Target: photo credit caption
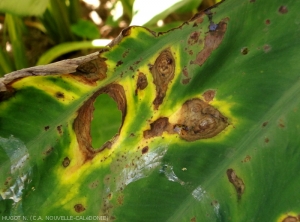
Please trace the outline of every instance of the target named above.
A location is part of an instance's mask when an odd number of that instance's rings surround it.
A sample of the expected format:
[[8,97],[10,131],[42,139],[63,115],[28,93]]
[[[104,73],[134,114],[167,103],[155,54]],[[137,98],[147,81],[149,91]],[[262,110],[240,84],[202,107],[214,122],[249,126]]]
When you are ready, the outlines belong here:
[[29,221],[27,222],[36,221],[108,221],[108,216],[1,216],[1,221]]

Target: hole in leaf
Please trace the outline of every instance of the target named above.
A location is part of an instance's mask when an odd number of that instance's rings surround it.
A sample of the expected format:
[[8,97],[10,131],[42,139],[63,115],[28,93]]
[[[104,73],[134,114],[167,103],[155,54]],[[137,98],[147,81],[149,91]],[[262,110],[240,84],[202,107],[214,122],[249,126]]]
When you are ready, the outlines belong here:
[[100,147],[118,133],[120,127],[122,122],[122,112],[118,109],[117,104],[108,94],[103,93],[97,97],[94,103],[94,107],[93,118],[91,124],[91,128],[92,146],[94,149],[98,149]]

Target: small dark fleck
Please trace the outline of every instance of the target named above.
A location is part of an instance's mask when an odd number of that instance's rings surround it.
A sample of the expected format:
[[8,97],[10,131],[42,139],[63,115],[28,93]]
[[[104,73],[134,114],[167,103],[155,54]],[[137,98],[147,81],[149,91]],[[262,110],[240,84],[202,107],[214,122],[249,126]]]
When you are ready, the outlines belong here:
[[182,71],[184,76],[189,77],[189,74],[186,66],[185,66]]
[[142,154],[144,154],[148,152],[149,148],[147,145],[146,147],[145,147],[141,150],[142,152]]
[[247,47],[243,47],[241,50],[241,52],[243,55],[247,55],[249,51]]
[[69,166],[70,162],[70,159],[67,157],[65,157],[62,163],[63,167],[65,167],[65,168]]
[[118,196],[117,200],[119,205],[123,205],[124,200],[124,196],[123,195],[119,195],[121,196]]
[[47,149],[44,153],[45,155],[49,155],[54,149],[55,148],[51,147]]
[[135,135],[136,134],[132,133],[131,132],[130,137],[134,137]]
[[265,138],[265,143],[268,143],[270,141],[269,138]]
[[191,78],[185,78],[187,79],[182,79],[182,84],[186,85],[187,84],[190,82]]
[[199,39],[200,33],[195,31],[196,32],[191,33],[189,37],[188,42],[189,45],[193,45],[197,43]]
[[280,6],[280,9],[279,7],[278,12],[282,14],[286,14],[288,11],[287,7],[285,6]]
[[123,64],[124,63],[120,60],[119,60],[116,65],[117,67]]
[[55,96],[58,98],[64,98],[64,94],[60,92],[56,92]]
[[128,55],[129,51],[129,49],[125,50],[125,51],[122,55],[123,59],[124,58]]
[[[138,60],[132,64],[136,65],[138,64],[142,61]],[[138,71],[138,70],[137,69],[137,71]]]
[[250,161],[251,160],[251,156],[249,155],[247,155],[242,162],[244,162],[245,163]]
[[57,126],[57,130],[59,134],[62,134],[62,128],[61,130],[62,125],[58,125],[60,126]]
[[81,212],[85,211],[85,209],[83,205],[81,204],[76,204],[74,207],[74,208],[77,213],[81,213]]
[[279,127],[284,128],[285,126],[285,125],[281,123],[280,122]]
[[253,3],[257,0],[250,0],[250,3]]
[[268,122],[269,121],[267,121],[263,123],[262,126],[263,127],[267,126]]
[[263,49],[265,53],[269,52],[271,50],[271,46],[267,44],[263,46]]
[[271,21],[270,23],[270,19],[266,19],[268,20],[265,20],[265,24],[268,25],[270,25]]
[[213,200],[215,201],[211,202],[211,206],[217,206],[218,205],[218,201],[217,200]]
[[190,222],[196,222],[196,217],[194,217],[190,219]]
[[12,179],[11,177],[8,177],[5,181],[4,185],[6,186],[9,185]]
[[148,84],[147,78],[146,75],[141,72],[139,72],[138,77],[137,83],[136,86],[135,95],[137,95],[138,91],[138,90],[142,90],[146,88]]
[[48,126],[46,126],[44,127],[45,131],[49,130],[50,127]]

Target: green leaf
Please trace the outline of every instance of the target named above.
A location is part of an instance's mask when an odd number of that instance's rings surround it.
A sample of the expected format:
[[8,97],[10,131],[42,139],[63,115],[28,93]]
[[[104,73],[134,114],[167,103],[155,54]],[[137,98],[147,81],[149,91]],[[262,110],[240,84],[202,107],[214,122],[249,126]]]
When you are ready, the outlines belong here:
[[[149,1],[139,0],[135,0],[133,6],[133,15],[131,23],[131,25],[151,25],[162,19],[163,19],[173,12],[174,12],[179,9],[184,10],[182,11],[188,10],[192,8],[196,8],[200,4],[202,0],[170,0],[166,1],[156,0]],[[184,7],[184,9],[181,8]]]
[[2,70],[3,68],[3,74],[5,74],[13,71],[14,70],[14,66],[8,55],[6,51],[1,48],[0,49],[0,65]]
[[[300,169],[299,135],[300,131],[300,86],[299,71],[300,1],[273,1],[227,0],[216,6],[198,14],[190,21],[178,28],[165,33],[155,33],[141,27],[131,27],[125,30],[104,50],[89,56],[19,71],[6,76],[0,80],[1,99],[0,108],[0,184],[1,188],[0,217],[17,216],[39,216],[44,220],[51,220],[56,215],[62,221],[81,216],[81,220],[140,221],[297,221],[300,209],[299,179],[296,174]],[[118,124],[110,113],[111,104],[104,102],[94,105],[97,98],[104,94],[111,96],[122,115],[119,131],[96,150],[92,145],[101,135],[96,128],[106,128]],[[97,118],[98,109],[106,109],[106,113]],[[108,123],[100,122],[105,117]]]
[[76,35],[83,38],[92,39],[96,39],[100,36],[98,28],[93,22],[86,20],[81,19],[76,23],[71,26],[71,31]]
[[[74,19],[72,18],[74,17],[69,14],[78,12],[74,9],[69,7],[67,3],[67,1],[55,0],[51,0],[45,12],[42,17],[42,21],[47,31],[52,38],[56,43],[60,43],[69,41],[73,41],[74,39],[73,33],[71,31],[71,24],[70,19]],[[76,1],[78,0],[73,0]]]
[[36,65],[41,65],[48,64],[59,57],[70,52],[79,50],[88,49],[97,49],[97,48],[101,49],[106,48],[106,45],[111,41],[107,39],[95,39],[97,40],[89,41],[85,41],[75,42],[77,41],[62,43],[57,45],[53,47],[44,53],[39,59]]
[[8,14],[6,14],[5,19],[5,24],[7,27],[8,32],[10,41],[11,43],[14,57],[14,61],[16,69],[20,69],[28,67],[28,62],[26,57],[25,46],[23,41],[22,40],[23,35],[27,30],[22,20],[18,17],[14,15]]
[[0,1],[0,12],[8,13],[20,16],[38,16],[43,14],[46,9],[49,0],[21,0],[23,1],[17,0],[4,0]]

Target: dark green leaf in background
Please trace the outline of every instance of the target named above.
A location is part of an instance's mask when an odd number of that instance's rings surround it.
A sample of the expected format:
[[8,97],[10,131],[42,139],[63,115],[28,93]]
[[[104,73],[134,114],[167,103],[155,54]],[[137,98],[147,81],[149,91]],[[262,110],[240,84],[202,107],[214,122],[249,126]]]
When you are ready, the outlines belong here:
[[98,28],[93,22],[86,20],[80,19],[78,22],[72,25],[71,26],[71,31],[76,35],[83,38],[90,39],[96,39],[100,37],[100,34]]
[[15,15],[22,16],[29,16],[33,15],[38,16],[42,15],[46,8],[49,1],[50,0],[1,0],[0,3],[0,12],[10,13]]

